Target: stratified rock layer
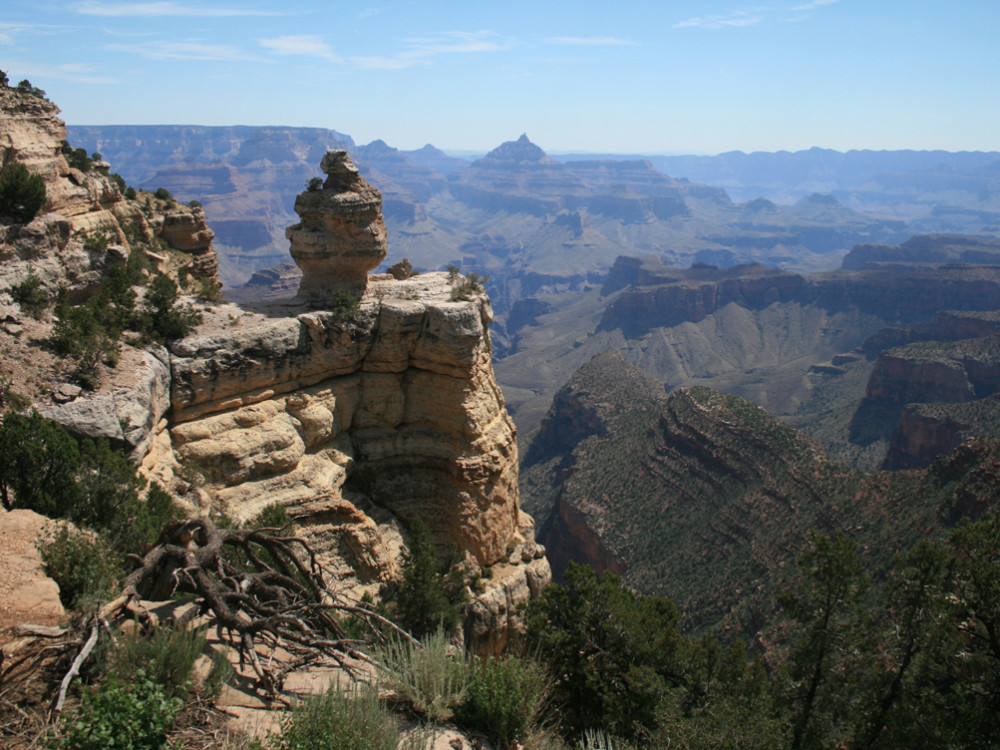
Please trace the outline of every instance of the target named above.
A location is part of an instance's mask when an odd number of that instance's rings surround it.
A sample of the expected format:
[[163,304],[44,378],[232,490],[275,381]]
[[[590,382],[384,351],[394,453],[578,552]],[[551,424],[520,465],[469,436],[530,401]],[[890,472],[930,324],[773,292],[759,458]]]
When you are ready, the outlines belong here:
[[[172,345],[171,455],[186,470],[169,471],[161,451],[152,470],[161,474],[198,472],[205,483],[201,490],[233,516],[249,519],[269,503],[280,502],[307,525],[327,522],[332,514],[372,518],[358,523],[373,535],[372,544],[339,540],[325,535],[319,544],[354,546],[361,579],[384,579],[393,576],[392,541],[375,541],[380,507],[405,522],[422,517],[440,544],[455,544],[483,567],[505,559],[512,546],[531,536],[518,510],[516,432],[493,377],[487,328],[492,314],[485,295],[453,302],[447,274],[426,274],[400,282],[380,276],[375,293],[364,297],[355,315],[321,311],[268,319],[254,326],[189,337]],[[373,499],[376,509],[347,508],[361,496]]]
[[321,189],[300,192],[295,203],[295,211],[301,218],[301,222],[288,228],[285,235],[291,242],[290,253],[303,274],[299,292],[302,297],[328,301],[334,292],[345,291],[358,295],[363,294],[367,284],[367,274],[383,260],[387,251],[385,226],[381,211],[382,195],[362,177],[345,150],[333,150],[323,157],[321,168],[328,176]]

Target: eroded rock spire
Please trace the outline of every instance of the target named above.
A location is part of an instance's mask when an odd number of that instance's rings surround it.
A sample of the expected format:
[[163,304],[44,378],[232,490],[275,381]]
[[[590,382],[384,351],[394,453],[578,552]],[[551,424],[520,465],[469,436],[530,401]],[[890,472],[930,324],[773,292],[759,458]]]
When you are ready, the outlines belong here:
[[323,157],[321,167],[327,178],[322,185],[298,194],[294,208],[302,221],[286,229],[286,236],[291,242],[290,253],[303,274],[299,290],[299,297],[328,298],[341,291],[346,291],[361,297],[366,289],[368,272],[380,264],[387,252],[386,230],[381,210],[382,194],[363,178],[345,150],[330,150]]

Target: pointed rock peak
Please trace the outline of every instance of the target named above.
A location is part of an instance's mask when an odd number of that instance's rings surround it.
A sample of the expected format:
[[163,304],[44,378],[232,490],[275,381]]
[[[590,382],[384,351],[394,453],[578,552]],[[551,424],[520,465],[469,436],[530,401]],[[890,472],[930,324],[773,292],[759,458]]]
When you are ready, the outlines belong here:
[[526,134],[522,134],[518,140],[505,142],[490,152],[480,161],[485,162],[526,163],[559,164],[554,160],[550,159],[540,147],[530,141]]
[[398,149],[390,146],[382,139],[377,139],[362,147],[361,148],[367,153],[393,153],[398,152]]

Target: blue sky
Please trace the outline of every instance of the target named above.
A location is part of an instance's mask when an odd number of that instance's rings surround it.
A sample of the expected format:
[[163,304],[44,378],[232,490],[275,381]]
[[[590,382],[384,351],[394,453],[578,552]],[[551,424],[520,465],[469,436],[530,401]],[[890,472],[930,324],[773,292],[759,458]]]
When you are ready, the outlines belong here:
[[334,128],[363,143],[379,138],[404,150],[431,143],[444,149],[486,150],[524,133],[548,151],[679,153],[825,148],[1000,150],[999,52],[1000,2],[993,0],[787,0],[744,3],[739,0],[534,1],[380,2],[221,0],[131,0],[7,0],[0,14],[0,65],[15,83],[23,78],[46,90],[69,124],[301,125]]

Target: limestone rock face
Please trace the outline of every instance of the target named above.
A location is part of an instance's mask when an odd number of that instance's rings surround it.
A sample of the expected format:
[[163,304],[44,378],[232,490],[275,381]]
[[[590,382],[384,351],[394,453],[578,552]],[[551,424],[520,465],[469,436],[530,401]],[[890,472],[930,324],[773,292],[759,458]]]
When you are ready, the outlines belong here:
[[217,255],[212,248],[214,233],[206,224],[203,208],[176,205],[164,213],[161,227],[157,234],[161,237],[173,248],[192,255],[187,267],[191,275],[198,278],[213,279],[217,277],[218,267]]
[[327,177],[321,189],[301,192],[296,199],[295,210],[302,221],[286,229],[286,236],[291,242],[290,253],[303,274],[299,292],[302,297],[313,296],[323,300],[336,291],[347,291],[360,296],[366,288],[368,272],[378,266],[387,253],[385,224],[381,213],[382,195],[363,178],[345,150],[327,151],[320,166]]
[[149,452],[157,427],[169,408],[170,381],[169,354],[161,347],[152,347],[142,351],[126,351],[124,360],[115,371],[115,381],[110,388],[95,392],[89,392],[41,406],[39,410],[45,417],[59,422],[76,436],[109,439],[113,444],[121,446],[136,460],[140,460]]
[[281,502],[320,546],[334,547],[362,571],[357,580],[387,580],[395,575],[393,547],[401,542],[395,519],[423,519],[440,545],[454,545],[482,567],[507,559],[510,548],[524,541],[518,501],[516,433],[493,375],[487,326],[493,314],[485,295],[453,302],[448,274],[430,273],[402,281],[377,276],[354,316],[320,311],[266,319],[254,326],[189,337],[172,345],[171,437],[174,474],[199,473],[203,491],[233,517],[250,518],[271,502]]

